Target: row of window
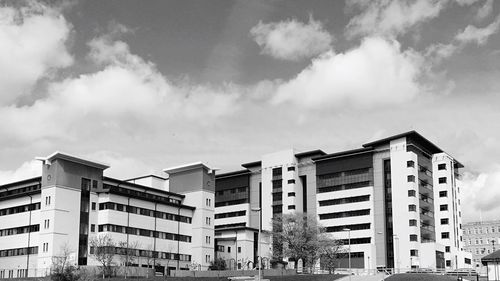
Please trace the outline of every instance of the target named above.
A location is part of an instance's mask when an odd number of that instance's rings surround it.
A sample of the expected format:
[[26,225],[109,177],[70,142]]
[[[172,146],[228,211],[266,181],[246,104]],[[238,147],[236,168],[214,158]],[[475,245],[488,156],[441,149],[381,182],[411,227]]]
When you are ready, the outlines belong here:
[[[415,167],[415,162],[413,160],[409,160],[408,162],[407,160],[407,167]],[[446,170],[446,164],[438,164],[438,170]],[[422,166],[419,167],[421,167],[425,169],[426,170],[430,170]]]
[[[97,248],[97,251],[100,251],[108,253],[114,253],[120,255],[125,255],[127,254],[140,257],[152,257],[156,258],[165,259],[185,261],[191,261],[191,255],[173,253],[169,252],[154,251],[148,250],[134,249],[130,249],[119,247],[115,247],[107,246],[105,247],[101,247]],[[96,247],[90,247],[90,254],[94,254],[96,252]]]
[[41,189],[41,185],[40,184],[36,184],[34,185],[33,185],[21,188],[9,190],[1,192],[0,193],[0,198],[7,197],[20,194],[28,193],[34,191],[40,190]]
[[317,190],[318,193],[322,193],[338,191],[354,189],[359,188],[367,187],[372,185],[372,181],[360,181],[362,182],[358,182],[346,184],[336,185],[330,186],[318,187]]
[[363,230],[370,229],[370,223],[365,223],[361,224],[353,224],[349,225],[331,226],[325,228],[326,232],[342,232],[346,230],[344,229],[349,229],[350,231]]
[[357,210],[340,212],[330,213],[325,214],[321,214],[319,215],[320,219],[321,220],[338,218],[351,217],[358,216],[362,216],[369,215],[370,213],[370,209],[364,209],[360,210]]
[[236,227],[242,227],[246,226],[246,223],[244,222],[240,223],[228,224],[219,225],[215,225],[215,229],[227,228]]
[[500,232],[500,226],[496,227],[497,226],[493,226],[491,227],[487,227],[471,228],[467,228],[465,231],[466,234],[474,234],[491,233]]
[[247,187],[237,187],[239,188],[234,188],[230,189],[222,190],[217,191],[216,194],[217,196],[221,196],[225,194],[230,194],[243,193],[247,192]]
[[31,232],[38,232],[40,228],[40,226],[38,223],[37,225],[25,226],[18,227],[5,229],[0,229],[0,237],[3,236],[15,235],[20,234]]
[[104,184],[104,189],[108,189],[112,193],[116,193],[128,196],[144,199],[146,199],[146,201],[157,201],[179,205],[181,204],[181,200],[163,196],[148,193],[141,191],[134,190],[126,188],[115,186],[107,184]]
[[327,200],[323,200],[319,201],[319,206],[327,206],[344,204],[360,202],[369,201],[370,197],[370,195],[361,195],[363,196],[358,196],[342,198],[333,199]]
[[[497,240],[500,241],[500,238],[489,238],[491,239],[485,238],[485,240],[484,241],[483,238],[476,238],[475,241],[475,245],[490,244],[490,241],[492,245],[499,244],[500,244],[500,243],[496,242]],[[466,245],[473,245],[473,241],[475,240],[469,239],[467,244],[467,238],[466,240]]]
[[152,237],[169,240],[181,241],[190,243],[192,238],[190,236],[178,234],[151,230],[124,226],[117,225],[111,224],[104,224],[98,226],[98,232],[111,232],[122,233],[141,236]]
[[248,203],[248,199],[238,199],[236,200],[227,201],[221,202],[217,202],[215,203],[215,207],[217,207],[228,206],[241,204]]
[[[190,217],[159,211],[128,205],[118,203],[110,202],[103,203],[99,203],[99,210],[113,210],[125,212],[158,218],[163,219],[182,222],[187,223],[192,223],[192,218]],[[92,209],[95,210],[95,203],[92,203]]]
[[226,213],[215,214],[215,219],[228,218],[232,217],[245,216],[246,214],[246,210],[241,210],[243,211],[226,212]]
[[[225,252],[225,246],[221,245],[218,245],[216,251],[219,252]],[[227,246],[227,253],[231,253],[231,246]],[[241,253],[241,247],[237,247],[237,252],[240,253]]]
[[19,256],[19,255],[36,254],[38,253],[38,247],[36,246],[32,247],[27,247],[12,249],[0,250],[0,257]]
[[10,215],[19,213],[37,210],[39,210],[41,206],[40,202],[36,203],[28,204],[25,205],[13,207],[2,209],[0,209],[0,216]]

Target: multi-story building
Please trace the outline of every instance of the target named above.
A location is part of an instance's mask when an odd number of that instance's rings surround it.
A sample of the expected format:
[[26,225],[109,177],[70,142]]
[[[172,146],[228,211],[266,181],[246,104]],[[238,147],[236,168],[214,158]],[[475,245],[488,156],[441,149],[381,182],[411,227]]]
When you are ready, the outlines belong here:
[[486,274],[486,267],[482,265],[481,258],[500,249],[500,220],[490,221],[472,222],[463,224],[464,238],[464,249],[472,254],[473,266],[479,272]]
[[[269,232],[273,218],[282,214],[301,212],[316,216],[328,233],[350,245],[352,266],[356,268],[374,269],[380,267],[408,269],[417,267],[445,269],[468,267],[471,262],[471,254],[463,250],[459,172],[461,164],[418,133],[413,131],[364,144],[361,148],[328,154],[320,149],[298,153],[291,149],[264,155],[258,161],[242,164],[243,170],[215,175],[215,171],[200,162],[166,169],[163,176],[147,176],[125,180],[115,179],[102,175],[108,165],[58,152],[42,159],[41,176],[0,186],[0,277],[43,276],[49,272],[53,258],[61,254],[63,247],[71,250],[70,259],[79,266],[98,265],[92,254],[94,250],[88,242],[98,235],[108,234],[118,245],[115,265],[124,262],[119,259],[124,247],[134,246],[132,266],[155,266],[160,271],[193,268],[206,270],[215,258],[225,259],[229,268],[237,269],[256,268],[260,248],[263,263],[267,268],[273,250],[277,251],[280,245],[273,245]],[[347,267],[347,257],[340,259],[339,267]],[[257,237],[262,228],[262,238]]]
[[[243,164],[244,170],[216,175],[216,217],[215,224],[217,245],[225,245],[216,249],[218,256],[237,260],[249,258],[256,262],[255,244],[248,244],[248,248],[240,250],[253,254],[253,257],[240,255],[237,259],[226,251],[235,247],[242,247],[233,228],[245,229],[248,233],[247,238],[259,228],[258,213],[250,211],[256,208],[262,208],[261,226],[264,231],[270,231],[273,217],[292,212],[304,212],[315,215],[328,232],[346,244],[351,244],[351,262],[353,267],[371,269],[383,267],[404,269],[423,268],[448,269],[470,267],[471,255],[463,250],[461,218],[459,169],[464,166],[415,131],[405,133],[365,144],[362,148],[330,154],[317,150],[300,153],[290,150],[264,155],[259,161]],[[264,257],[272,251],[271,242],[267,241]],[[347,267],[347,258],[340,259],[339,267]]]
[[[202,163],[197,163],[166,169],[166,177],[148,176],[125,181],[103,176],[103,172],[108,166],[100,163],[57,152],[44,159],[40,177],[0,186],[0,278],[32,276],[43,276],[49,273],[53,258],[59,256],[64,249],[69,249],[71,262],[81,266],[98,264],[92,255],[93,249],[88,243],[97,235],[108,234],[115,243],[118,254],[132,250],[134,257],[132,266],[155,266],[160,271],[191,268],[194,264],[198,269],[207,269],[214,257],[214,178],[215,172]],[[115,264],[121,264],[117,254]]]

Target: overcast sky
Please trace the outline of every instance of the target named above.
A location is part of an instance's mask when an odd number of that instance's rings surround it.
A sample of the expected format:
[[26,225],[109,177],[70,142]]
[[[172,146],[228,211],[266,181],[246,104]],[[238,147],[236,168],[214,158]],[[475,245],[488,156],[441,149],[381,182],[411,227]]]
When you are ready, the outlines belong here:
[[264,154],[293,147],[299,151],[321,149],[329,153],[356,148],[369,141],[415,129],[464,164],[463,203],[465,221],[500,218],[500,69],[500,1],[485,0],[345,1],[188,1],[108,1],[40,2],[0,1],[0,184],[41,174],[40,164],[33,160],[35,156],[46,156],[58,150],[112,164],[105,174],[123,179],[160,171],[164,168],[190,162],[201,161],[225,171],[240,169],[240,163],[258,160]]

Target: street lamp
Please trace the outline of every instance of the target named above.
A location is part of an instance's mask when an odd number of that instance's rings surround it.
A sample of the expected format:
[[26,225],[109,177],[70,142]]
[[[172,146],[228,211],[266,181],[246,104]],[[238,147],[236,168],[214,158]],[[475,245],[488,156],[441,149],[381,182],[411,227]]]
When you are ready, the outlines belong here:
[[259,221],[258,238],[258,277],[258,281],[261,281],[261,241],[261,208],[252,208],[251,211],[258,212],[259,214]]
[[352,276],[351,267],[351,248],[350,231],[352,231],[348,228],[344,228],[343,231],[347,231],[348,233],[348,244],[349,246],[348,251],[348,255],[349,271],[349,280],[351,280],[351,274]]

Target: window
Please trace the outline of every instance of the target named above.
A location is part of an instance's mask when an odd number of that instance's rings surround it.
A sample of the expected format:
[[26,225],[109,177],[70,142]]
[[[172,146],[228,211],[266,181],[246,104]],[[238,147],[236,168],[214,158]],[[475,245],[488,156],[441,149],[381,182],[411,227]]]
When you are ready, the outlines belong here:
[[241,253],[241,247],[238,247],[237,251],[239,252],[237,253]]
[[47,229],[48,229],[50,225],[50,221],[51,220],[48,219],[44,220],[44,228]]
[[96,210],[96,204],[97,203],[93,202],[92,201],[91,210]]
[[407,181],[410,182],[415,182],[415,176],[413,175],[408,175],[407,177]]
[[417,220],[413,219],[410,219],[409,222],[409,226],[417,226]]
[[446,170],[446,164],[438,164],[438,170]]
[[289,205],[288,208],[288,210],[295,210],[296,206],[295,208],[295,205]]
[[217,251],[220,252],[224,252],[224,246],[222,245],[218,245],[217,247]]
[[440,211],[448,211],[448,204],[443,204],[441,205],[440,206]]
[[415,164],[414,161],[410,160],[408,161],[407,162],[407,167],[414,167]]
[[418,241],[418,235],[414,234],[411,234],[409,235],[410,241]]
[[288,195],[288,197],[295,197],[296,195],[296,193],[294,192],[289,192]]
[[411,249],[410,252],[410,256],[415,257],[419,256],[418,255],[418,250],[414,249]]
[[441,225],[448,225],[449,223],[449,219],[447,218],[442,218],[441,221]]
[[447,183],[447,178],[445,177],[441,177],[438,179],[438,183],[440,184],[444,184]]
[[206,236],[206,243],[209,244],[210,244],[210,239],[211,241],[210,236]]
[[416,191],[414,190],[408,190],[408,197],[416,197]]
[[445,252],[450,252],[450,246],[445,246]]
[[447,197],[447,191],[440,191],[439,193],[439,197]]
[[211,199],[207,198],[206,201],[206,206],[211,206]]
[[46,204],[44,205],[50,205],[51,203],[51,196],[46,196],[45,199],[46,203],[45,201]]
[[441,238],[444,239],[449,239],[449,232],[442,232],[441,234]]
[[211,261],[210,256],[211,255],[206,255],[206,261],[207,263]]
[[408,205],[408,210],[414,212],[416,212],[416,205],[410,204],[412,205]]
[[206,224],[209,225],[211,224],[211,218],[210,217],[206,217]]
[[449,267],[451,266],[451,260],[446,260],[446,266]]
[[295,179],[290,179],[286,182],[289,184],[295,184]]
[[95,232],[95,224],[91,224],[91,232]]
[[231,247],[228,246],[227,248],[227,252],[230,253],[231,253]]
[[293,166],[291,166],[287,168],[287,171],[295,171],[295,167]]

